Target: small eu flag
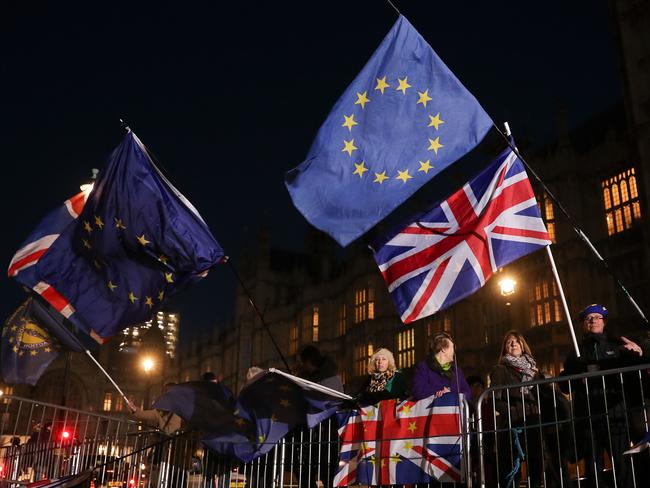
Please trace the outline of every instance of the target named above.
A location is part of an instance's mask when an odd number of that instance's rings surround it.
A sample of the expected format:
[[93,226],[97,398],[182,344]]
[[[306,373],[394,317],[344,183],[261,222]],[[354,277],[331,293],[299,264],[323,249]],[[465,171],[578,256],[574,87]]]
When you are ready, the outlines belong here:
[[[108,164],[101,173],[84,205],[80,205],[68,224],[59,228],[55,234],[41,233],[50,235],[46,246],[39,253],[29,252],[34,246],[27,242],[16,255],[26,256],[12,261],[9,274],[34,290],[73,323],[101,342],[128,326],[148,320],[170,295],[201,277],[223,257],[223,251],[196,210],[155,167],[143,145],[130,131],[112,154]],[[50,223],[47,218],[41,225]]]
[[59,346],[56,340],[51,337],[47,329],[34,318],[32,311],[33,300],[29,297],[12,315],[6,322],[2,332],[1,346],[0,347],[2,376],[6,383],[23,383],[35,385],[50,364],[58,355]]
[[492,126],[492,121],[472,95],[463,86],[409,22],[401,15],[372,57],[335,105],[320,129],[305,161],[285,175],[285,183],[295,205],[310,223],[327,233],[344,246],[361,236],[384,218],[428,181],[477,146]]

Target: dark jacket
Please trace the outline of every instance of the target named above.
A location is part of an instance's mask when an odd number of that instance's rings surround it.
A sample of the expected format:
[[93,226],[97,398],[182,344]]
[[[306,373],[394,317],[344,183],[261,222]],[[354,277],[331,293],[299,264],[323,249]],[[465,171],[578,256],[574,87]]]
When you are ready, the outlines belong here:
[[471,398],[471,390],[461,369],[456,369],[456,365],[452,364],[450,378],[435,370],[433,364],[434,358],[430,357],[418,363],[415,368],[412,386],[412,396],[417,400],[426,398],[432,395],[446,387],[450,389],[452,393],[456,394],[461,393],[465,395],[465,399],[469,401]]
[[387,383],[384,390],[376,392],[367,391],[371,381],[371,375],[368,376],[357,399],[358,403],[362,406],[375,404],[382,400],[400,398],[398,399],[403,399],[407,397],[407,381],[403,373],[399,370],[397,370],[391,379]]
[[[509,421],[514,425],[518,425],[522,423],[524,419],[524,410],[526,414],[526,418],[538,416],[540,411],[536,394],[536,389],[532,388],[521,388],[522,379],[521,375],[516,369],[504,364],[500,364],[495,366],[490,374],[490,387],[508,386],[512,385],[512,388],[502,389],[498,389],[494,391],[494,398],[496,410],[499,413],[498,420],[499,425],[506,425]],[[539,372],[533,380],[542,378]]]

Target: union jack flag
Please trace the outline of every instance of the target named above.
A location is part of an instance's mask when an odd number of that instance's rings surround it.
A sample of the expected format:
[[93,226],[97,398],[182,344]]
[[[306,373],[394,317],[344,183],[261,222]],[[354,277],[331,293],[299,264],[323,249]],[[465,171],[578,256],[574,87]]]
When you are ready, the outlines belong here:
[[551,243],[528,178],[523,165],[511,149],[507,149],[476,177],[448,198],[388,239],[386,243],[375,250],[374,256],[404,323],[408,323],[433,314],[470,295],[483,286],[497,269]]
[[334,480],[334,486],[346,486],[352,484],[379,485],[417,483],[427,483],[437,480],[447,482],[463,482],[462,455],[462,440],[460,424],[459,396],[448,393],[437,399],[430,397],[419,401],[407,400],[399,403],[395,400],[384,400],[375,405],[348,412],[347,422],[339,429],[341,444],[339,468]]

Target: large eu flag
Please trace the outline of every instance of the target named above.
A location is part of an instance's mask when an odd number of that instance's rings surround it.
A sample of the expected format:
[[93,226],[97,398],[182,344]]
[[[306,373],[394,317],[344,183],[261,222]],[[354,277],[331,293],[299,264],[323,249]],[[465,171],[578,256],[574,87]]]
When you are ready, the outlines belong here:
[[[90,195],[67,225],[57,228],[55,232],[35,232],[34,236],[47,235],[52,236],[34,258],[13,259],[10,271],[16,279],[38,293],[64,316],[101,342],[126,327],[148,320],[170,295],[202,276],[223,257],[223,251],[196,210],[155,167],[142,143],[130,131],[112,154],[108,164],[100,174]],[[32,243],[26,242],[16,255],[34,256]],[[48,218],[41,225],[50,225],[53,221]]]
[[492,126],[492,121],[479,104],[408,21],[401,15],[395,24],[363,69],[337,102],[320,129],[305,161],[285,175],[285,183],[295,205],[310,223],[326,232],[344,246],[356,239],[379,222],[432,178],[477,146]]

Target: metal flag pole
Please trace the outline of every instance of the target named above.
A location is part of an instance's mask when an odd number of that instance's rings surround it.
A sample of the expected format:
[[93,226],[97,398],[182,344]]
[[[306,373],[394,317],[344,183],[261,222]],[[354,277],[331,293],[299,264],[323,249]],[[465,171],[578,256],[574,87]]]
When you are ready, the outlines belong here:
[[[576,223],[561,203],[550,190],[530,165],[526,161],[506,134],[499,129],[494,123],[493,125],[528,171],[537,181],[541,185],[545,192],[566,218],[576,234],[587,246],[595,257],[614,280],[617,285],[644,321],[646,326],[650,326],[650,323],[642,310],[623,284],[611,269],[606,261],[596,249],[590,240]],[[506,130],[510,133],[508,124],[506,123]]]
[[[554,278],[557,284],[565,315],[566,316],[572,341],[576,355],[579,359],[580,353],[570,313],[564,292],[550,245],[546,245],[546,249]],[[504,126],[505,136],[511,136],[511,131],[508,122],[504,122]]]
[[223,259],[228,263],[231,270],[232,271],[247,297],[250,304],[261,321],[262,324],[269,336],[273,345],[289,373],[291,370],[287,361],[275,340],[272,333],[261,312],[255,303],[251,294],[233,265],[227,257]]

